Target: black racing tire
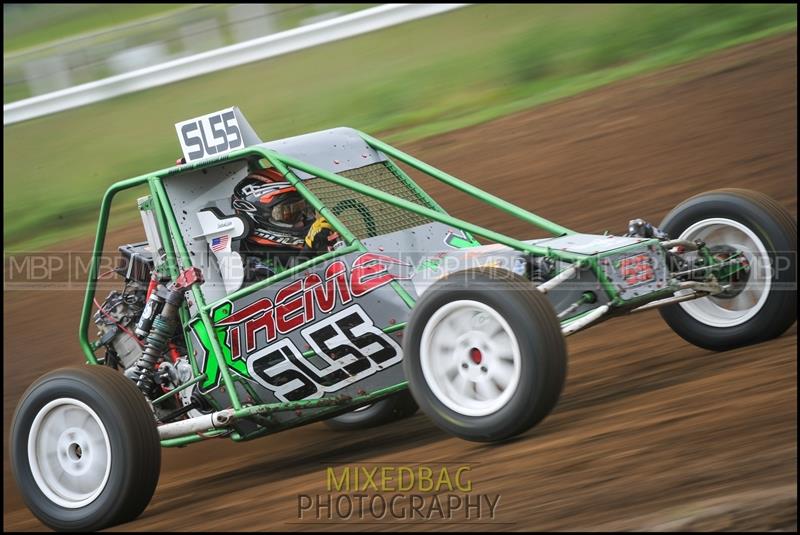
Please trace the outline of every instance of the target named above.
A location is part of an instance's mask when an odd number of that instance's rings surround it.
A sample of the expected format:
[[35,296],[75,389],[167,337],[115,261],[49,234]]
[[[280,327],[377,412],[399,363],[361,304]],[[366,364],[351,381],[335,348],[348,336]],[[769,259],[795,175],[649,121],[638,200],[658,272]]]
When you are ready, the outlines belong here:
[[[768,257],[770,263],[756,262],[743,291],[729,298],[709,297],[660,308],[661,315],[674,332],[692,344],[709,350],[722,351],[766,341],[781,336],[796,320],[797,294],[796,276],[797,240],[797,223],[786,210],[773,199],[761,193],[748,190],[731,188],[715,190],[694,196],[680,204],[667,215],[659,227],[672,238],[702,236],[704,232],[717,232],[716,236],[729,235],[736,237],[744,243],[751,243],[760,254],[754,257]],[[733,312],[722,311],[724,307],[741,309]],[[758,278],[763,272],[763,281],[769,281],[769,287]],[[748,236],[748,232],[757,238],[761,245]],[[771,272],[764,271],[766,265]]]
[[[417,302],[408,321],[404,337],[404,370],[412,395],[422,409],[438,427],[463,439],[479,442],[496,442],[505,440],[529,430],[546,417],[556,405],[564,386],[567,370],[567,350],[561,327],[551,303],[527,280],[506,270],[492,267],[479,267],[450,274],[431,285]],[[452,331],[441,330],[445,324]],[[513,351],[515,339],[518,351]]]
[[[12,472],[27,506],[41,522],[53,529],[61,531],[94,531],[133,520],[146,508],[155,490],[159,478],[161,458],[160,440],[153,414],[143,395],[129,379],[109,368],[97,365],[78,368],[62,368],[42,376],[25,391],[13,416],[10,435]],[[46,455],[29,455],[29,435],[60,436],[51,450],[58,461],[47,464]],[[74,478],[57,489],[59,478],[68,473],[52,476],[71,462],[76,463],[67,468],[76,472]],[[104,475],[83,494],[78,481],[91,479],[92,473]],[[34,443],[45,449],[53,440],[37,442],[34,438]],[[38,476],[39,484],[33,473],[35,463]],[[65,450],[60,445],[71,443]]]
[[418,406],[407,389],[356,410],[325,420],[327,426],[337,431],[350,431],[370,428],[388,423],[411,416],[417,412]]

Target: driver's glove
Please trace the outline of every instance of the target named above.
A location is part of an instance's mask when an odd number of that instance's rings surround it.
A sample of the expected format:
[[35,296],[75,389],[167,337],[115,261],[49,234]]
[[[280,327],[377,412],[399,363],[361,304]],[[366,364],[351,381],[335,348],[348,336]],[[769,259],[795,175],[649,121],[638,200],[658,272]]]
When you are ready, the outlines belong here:
[[325,251],[331,251],[342,245],[341,237],[324,217],[318,215],[309,230],[305,238],[305,242],[306,248],[316,252]]

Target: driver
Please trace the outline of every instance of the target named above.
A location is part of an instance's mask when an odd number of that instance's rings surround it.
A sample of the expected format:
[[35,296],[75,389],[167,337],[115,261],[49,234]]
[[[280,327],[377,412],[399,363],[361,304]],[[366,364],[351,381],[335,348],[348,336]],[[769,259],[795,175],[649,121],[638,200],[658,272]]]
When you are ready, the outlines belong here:
[[325,219],[315,211],[292,185],[274,167],[252,172],[235,186],[231,199],[234,210],[249,223],[249,234],[241,241],[240,252],[243,258],[245,282],[253,282],[270,276],[323,252],[331,251],[341,243],[340,236]]

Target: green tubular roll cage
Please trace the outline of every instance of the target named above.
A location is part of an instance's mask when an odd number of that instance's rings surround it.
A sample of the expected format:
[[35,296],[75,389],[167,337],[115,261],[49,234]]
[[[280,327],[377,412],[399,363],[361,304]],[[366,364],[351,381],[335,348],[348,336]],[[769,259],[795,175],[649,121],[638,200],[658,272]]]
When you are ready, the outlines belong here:
[[[242,159],[265,159],[286,177],[315,209],[329,221],[342,237],[345,246],[314,258],[226,296],[223,301],[234,301],[313,266],[352,252],[366,252],[366,248],[297,176],[292,170],[298,170],[380,201],[518,250],[573,264],[593,270],[613,305],[621,303],[617,289],[608,281],[595,256],[567,252],[527,243],[448,215],[425,192],[400,170],[401,175],[420,197],[426,199],[434,209],[414,203],[353,180],[259,146],[252,146],[198,162],[175,166],[115,183],[109,187],[102,200],[79,330],[80,345],[89,364],[99,364],[94,353],[98,347],[89,342],[88,330],[97,281],[100,256],[102,254],[112,200],[117,193],[146,184],[150,191],[150,204],[166,254],[165,264],[173,281],[179,274],[178,258],[183,269],[191,268],[192,263],[163,183],[165,178],[187,171],[207,168]],[[574,232],[484,191],[431,166],[369,135],[358,132],[362,139],[374,149],[400,161],[421,172],[556,236],[563,236]],[[279,411],[328,407],[335,405],[330,411],[340,409],[345,402],[328,398],[291,402],[244,406],[235,389],[233,379],[216,336],[208,336],[211,351],[220,371],[222,381],[237,418],[253,417]],[[185,302],[180,311],[180,318],[184,334],[190,321],[202,321],[207,333],[214,333],[211,313],[222,301],[207,304],[199,285],[192,285],[191,292],[199,312],[191,319]],[[406,388],[406,381],[389,387],[347,400],[346,404],[362,404]],[[159,403],[176,392],[205,379],[198,371],[190,341],[187,336],[187,350],[195,378],[153,402]],[[177,446],[223,434],[228,431],[216,430],[201,436],[195,434],[161,441],[163,446]],[[410,308],[415,300],[394,280],[393,288]],[[243,437],[235,431],[229,436],[235,441],[248,440],[276,429],[263,430]],[[404,323],[389,327],[391,331],[403,329]],[[301,419],[290,426],[302,424]],[[318,414],[309,419],[320,419]]]

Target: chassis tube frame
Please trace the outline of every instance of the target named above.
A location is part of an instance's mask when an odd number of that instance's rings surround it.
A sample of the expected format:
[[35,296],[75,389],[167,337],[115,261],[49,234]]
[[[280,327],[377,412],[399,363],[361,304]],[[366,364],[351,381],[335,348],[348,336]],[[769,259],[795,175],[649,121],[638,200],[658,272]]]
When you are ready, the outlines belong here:
[[[196,162],[170,167],[112,184],[104,194],[101,204],[79,329],[79,340],[88,364],[98,365],[95,349],[88,339],[88,328],[97,282],[99,256],[103,250],[111,204],[115,195],[124,190],[144,185],[149,186],[155,213],[167,257],[166,264],[171,276],[175,277],[180,270],[190,268],[192,263],[163,183],[164,179],[186,171],[207,168],[233,161],[265,158],[280,171],[284,171],[288,179],[345,239],[346,246],[296,266],[301,270],[354,251],[366,251],[366,247],[341,222],[303,183],[291,169],[297,169],[351,190],[414,213],[518,250],[571,263],[580,263],[595,270],[603,281],[602,272],[590,256],[529,244],[449,215],[430,198],[430,208],[403,199],[261,146],[254,146]],[[360,131],[362,138],[372,147],[434,178],[557,236],[563,236],[574,232],[473,186],[416,159]],[[240,416],[274,411],[300,403],[307,408],[326,405],[312,400],[308,402],[276,403],[244,407],[238,397],[230,371],[216,337],[210,336],[212,355],[217,361],[233,410]],[[209,313],[221,301],[206,303],[202,290],[197,284],[191,290],[200,319],[209,333],[214,333],[214,325]],[[344,404],[356,404],[407,388],[407,382],[402,382],[350,400]],[[227,296],[225,300],[242,297],[261,289],[293,273],[282,273]],[[194,435],[173,438],[163,442],[163,446],[182,445],[218,435],[214,433],[201,437]],[[414,299],[398,283],[392,286],[408,307],[413,306]],[[190,317],[185,303],[181,310],[181,327],[184,338],[188,324],[196,319]],[[251,435],[244,437],[235,432],[230,436],[235,440],[248,440]],[[613,299],[616,293],[609,285],[603,285]],[[403,178],[417,189],[421,189],[408,177]],[[200,377],[192,357],[195,378]]]

